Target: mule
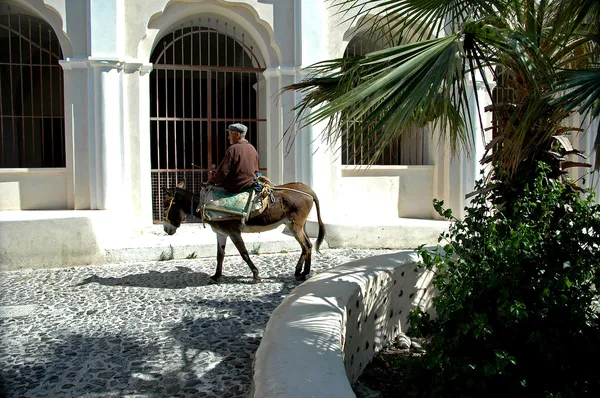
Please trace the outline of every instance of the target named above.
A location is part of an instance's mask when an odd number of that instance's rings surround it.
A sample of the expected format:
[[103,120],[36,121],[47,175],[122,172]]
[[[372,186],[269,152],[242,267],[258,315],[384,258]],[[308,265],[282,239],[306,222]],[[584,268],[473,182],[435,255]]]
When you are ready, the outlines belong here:
[[[227,237],[229,237],[252,272],[254,282],[260,282],[259,272],[250,257],[242,238],[242,233],[249,233],[262,232],[274,229],[283,224],[287,226],[301,247],[301,254],[295,269],[294,277],[300,281],[306,280],[311,268],[312,244],[305,231],[305,225],[314,202],[316,209],[319,229],[315,247],[318,253],[326,232],[321,218],[319,201],[316,194],[311,188],[300,182],[295,182],[272,187],[272,201],[262,213],[249,219],[244,223],[240,220],[202,220],[208,224],[217,235],[217,264],[215,274],[210,277],[209,283],[218,283],[221,277]],[[169,188],[165,189],[167,207],[163,221],[164,231],[169,235],[173,235],[179,227],[183,219],[189,215],[201,217],[195,214],[200,203],[200,196],[185,189],[185,180],[177,184],[176,188]]]

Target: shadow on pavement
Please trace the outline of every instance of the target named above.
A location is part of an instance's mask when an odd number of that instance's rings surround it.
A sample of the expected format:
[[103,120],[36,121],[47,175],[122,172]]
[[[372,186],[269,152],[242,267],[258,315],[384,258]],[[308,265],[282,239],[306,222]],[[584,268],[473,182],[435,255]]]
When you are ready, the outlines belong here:
[[[151,339],[135,336],[135,330],[118,333],[102,330],[100,336],[77,333],[64,335],[46,331],[32,335],[32,343],[23,346],[24,354],[19,355],[21,363],[0,367],[0,396],[95,397],[121,397],[125,395],[141,395],[145,397],[246,397],[251,388],[253,358],[271,313],[299,283],[290,277],[265,277],[264,283],[280,283],[275,292],[239,299],[208,299],[198,296],[180,300],[178,304],[190,308],[193,315],[186,316]],[[177,289],[206,285],[209,277],[206,273],[193,271],[186,267],[177,267],[176,271],[142,273],[113,278],[93,276],[82,281],[79,286],[93,283],[120,288],[132,286]],[[222,284],[252,284],[251,274],[246,277],[224,276]],[[148,328],[158,327],[148,320]],[[199,308],[209,309],[202,312]]]
[[294,282],[284,283],[281,290],[252,299],[228,301],[199,299],[198,301],[189,304],[205,306],[221,310],[225,307],[228,311],[227,315],[214,318],[200,317],[185,317],[180,324],[171,329],[171,334],[178,343],[182,358],[186,358],[182,369],[191,368],[197,361],[197,356],[209,352],[222,359],[217,365],[197,379],[190,378],[183,391],[195,397],[248,397],[252,383],[252,367],[254,356],[271,313],[291,291],[298,284]]
[[[136,274],[132,274],[121,277],[100,277],[94,274],[74,286],[81,286],[93,283],[97,283],[106,286],[129,287],[163,288],[172,289],[182,289],[190,287],[197,287],[204,286],[209,284],[210,275],[203,272],[197,272],[187,267],[177,266],[177,270],[161,272],[157,271],[150,271],[146,273]],[[227,275],[222,276],[219,284],[254,284],[250,270],[247,276]],[[263,282],[293,283],[295,287],[302,282],[296,282],[291,272],[289,277],[261,277]]]
[[160,288],[181,289],[189,287],[195,287],[207,285],[210,276],[206,273],[202,272],[197,272],[187,267],[177,266],[177,270],[161,272],[157,271],[150,271],[146,273],[136,274],[132,274],[121,277],[101,277],[94,275],[85,279],[75,286],[80,286],[92,283],[96,283],[107,286],[134,287]]
[[[27,362],[2,369],[0,375],[0,396],[11,396],[15,397],[32,396],[62,397],[81,396],[88,394],[95,396],[119,396],[124,392],[140,392],[149,393],[156,397],[164,396],[158,387],[159,382],[136,379],[135,375],[151,370],[151,364],[147,361],[159,351],[158,347],[150,342],[138,340],[131,336],[119,335],[96,337],[75,334],[48,339],[46,347],[53,347],[47,353],[39,354],[40,347],[30,346],[35,353],[28,357],[31,362]],[[33,362],[35,357],[39,362]]]

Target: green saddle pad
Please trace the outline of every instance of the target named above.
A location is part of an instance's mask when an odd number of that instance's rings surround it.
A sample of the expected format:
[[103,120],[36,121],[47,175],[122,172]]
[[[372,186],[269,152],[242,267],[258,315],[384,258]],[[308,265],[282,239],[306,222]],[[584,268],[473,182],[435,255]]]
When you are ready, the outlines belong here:
[[259,210],[262,205],[260,200],[256,200],[258,195],[252,195],[252,187],[239,193],[232,194],[223,189],[212,189],[205,193],[204,197],[201,197],[201,202],[198,210],[204,209],[201,213],[205,220],[213,220],[238,218],[247,220],[250,213],[255,210]]

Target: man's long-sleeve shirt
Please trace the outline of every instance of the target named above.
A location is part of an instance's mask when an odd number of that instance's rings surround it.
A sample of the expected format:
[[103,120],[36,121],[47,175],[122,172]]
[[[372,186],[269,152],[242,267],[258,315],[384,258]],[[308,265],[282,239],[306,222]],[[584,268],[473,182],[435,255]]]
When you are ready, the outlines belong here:
[[242,139],[228,148],[222,161],[217,169],[208,180],[208,184],[221,184],[225,189],[231,193],[238,193],[251,186],[254,179],[255,175],[259,170],[259,156],[254,146],[244,139]]

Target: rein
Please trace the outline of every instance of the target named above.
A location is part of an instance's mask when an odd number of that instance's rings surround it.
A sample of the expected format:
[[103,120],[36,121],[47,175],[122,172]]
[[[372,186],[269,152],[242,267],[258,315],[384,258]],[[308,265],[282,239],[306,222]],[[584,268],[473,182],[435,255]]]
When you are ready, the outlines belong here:
[[168,217],[168,215],[172,206],[174,202],[174,195],[170,200],[169,206],[164,214],[163,220],[170,224],[172,224]]
[[289,188],[277,187],[272,187],[273,190],[285,190],[294,192],[303,194],[308,196],[312,198],[314,197],[311,194],[301,191]]

